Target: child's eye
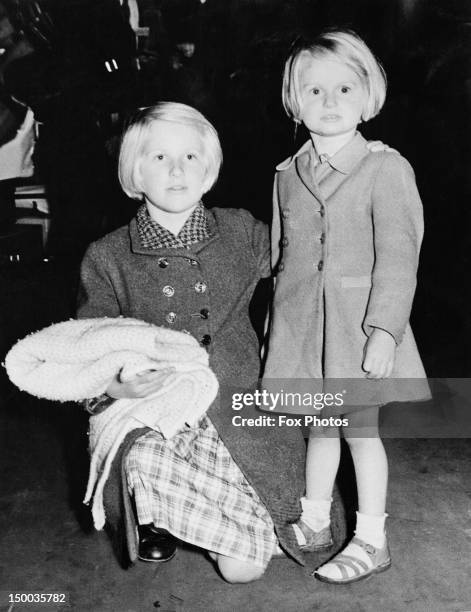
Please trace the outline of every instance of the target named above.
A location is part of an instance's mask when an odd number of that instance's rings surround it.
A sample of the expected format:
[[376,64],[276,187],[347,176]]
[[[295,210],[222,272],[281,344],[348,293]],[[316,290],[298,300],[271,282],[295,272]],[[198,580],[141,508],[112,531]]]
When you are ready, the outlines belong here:
[[156,154],[154,158],[157,160],[162,161],[164,158],[164,154]]
[[196,155],[192,153],[188,153],[186,156],[186,157],[188,160],[192,160],[196,159]]
[[311,91],[312,94],[315,95],[319,95],[320,93],[320,89],[318,88],[313,88]]
[[341,89],[341,93],[349,93],[351,91],[351,87],[347,86],[342,86]]

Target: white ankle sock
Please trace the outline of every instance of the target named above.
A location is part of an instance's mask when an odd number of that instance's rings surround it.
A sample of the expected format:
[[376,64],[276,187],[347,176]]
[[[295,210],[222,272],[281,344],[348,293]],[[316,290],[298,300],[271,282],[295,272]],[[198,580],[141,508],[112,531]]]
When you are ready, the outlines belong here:
[[372,515],[368,515],[356,512],[357,519],[356,526],[355,535],[362,540],[375,547],[380,549],[384,547],[385,543],[385,520],[388,515],[386,514],[378,516]]
[[330,524],[330,512],[332,500],[312,500],[302,497],[301,502],[303,510],[301,517],[302,521],[315,532],[319,532]]

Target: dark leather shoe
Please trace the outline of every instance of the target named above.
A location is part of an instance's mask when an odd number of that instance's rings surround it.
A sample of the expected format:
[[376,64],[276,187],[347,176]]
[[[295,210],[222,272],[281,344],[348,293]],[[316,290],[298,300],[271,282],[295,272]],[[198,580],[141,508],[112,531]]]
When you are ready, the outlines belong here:
[[151,562],[166,562],[173,558],[176,552],[178,540],[166,530],[155,527],[152,523],[138,526],[139,539],[138,558],[141,560]]

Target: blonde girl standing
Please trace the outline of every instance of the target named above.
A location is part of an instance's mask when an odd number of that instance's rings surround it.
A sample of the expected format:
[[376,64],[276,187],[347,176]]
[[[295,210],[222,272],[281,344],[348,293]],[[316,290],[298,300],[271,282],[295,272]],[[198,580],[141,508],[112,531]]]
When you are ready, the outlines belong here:
[[295,155],[276,167],[272,237],[272,263],[277,273],[265,379],[365,379],[354,406],[343,409],[348,414],[349,428],[311,429],[307,456],[306,485],[301,526],[306,538],[306,551],[327,547],[331,543],[330,518],[332,491],[340,460],[340,433],[346,438],[354,463],[359,503],[355,536],[343,551],[318,569],[315,576],[323,581],[338,584],[351,583],[387,569],[391,562],[385,531],[388,465],[384,447],[378,433],[378,407],[387,402],[425,399],[429,394],[424,372],[408,321],[416,285],[416,273],[423,230],[422,207],[410,164],[396,152],[371,153],[356,127],[378,114],[385,100],[386,82],[384,71],[363,41],[356,34],[346,31],[330,31],[296,45],[284,67],[283,102],[289,116],[309,129],[310,139]]

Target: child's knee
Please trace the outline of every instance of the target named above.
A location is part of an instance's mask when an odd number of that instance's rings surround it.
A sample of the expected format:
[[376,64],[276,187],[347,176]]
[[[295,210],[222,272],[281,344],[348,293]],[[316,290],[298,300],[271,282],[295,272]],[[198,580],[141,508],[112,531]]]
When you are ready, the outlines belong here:
[[340,434],[338,427],[310,427],[309,432],[309,439],[310,443],[329,445],[335,445],[339,443]]
[[[379,439],[378,420],[378,407],[369,407],[349,415],[349,426],[343,429],[344,436],[350,446],[365,446],[370,443],[374,444],[374,441]],[[365,444],[361,444],[363,440]]]
[[217,560],[219,571],[225,580],[230,583],[246,583],[257,580],[262,577],[265,571],[265,567],[257,566],[252,563],[242,561],[222,555],[218,555],[218,560]]
[[351,436],[345,436],[348,445],[351,452],[363,452],[367,450],[371,450],[376,448],[382,444],[381,439],[377,436],[372,435],[370,436],[361,437]]

